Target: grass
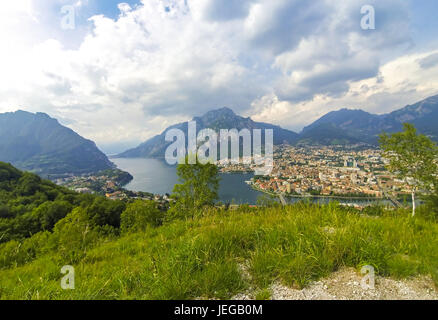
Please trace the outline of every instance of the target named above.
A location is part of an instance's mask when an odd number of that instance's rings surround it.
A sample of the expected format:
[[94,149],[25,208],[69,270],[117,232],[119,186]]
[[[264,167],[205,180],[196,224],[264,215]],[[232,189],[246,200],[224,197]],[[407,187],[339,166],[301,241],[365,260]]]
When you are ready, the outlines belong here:
[[[300,288],[345,266],[359,268],[364,265],[373,265],[378,275],[404,278],[421,274],[430,275],[438,284],[438,223],[419,218],[410,218],[408,212],[385,211],[379,216],[360,215],[358,211],[340,207],[335,204],[320,206],[307,203],[300,203],[291,206],[253,209],[243,207],[235,211],[207,210],[201,218],[185,221],[176,221],[157,228],[150,228],[145,232],[104,239],[98,244],[87,250],[85,255],[75,266],[75,290],[61,290],[60,285],[60,269],[65,264],[55,252],[46,252],[27,264],[0,270],[0,299],[207,299],[212,298],[227,299],[250,288],[255,288],[256,298],[261,300],[270,298],[269,286],[276,281],[292,287]],[[248,266],[249,277],[243,276],[240,267],[243,263]]]

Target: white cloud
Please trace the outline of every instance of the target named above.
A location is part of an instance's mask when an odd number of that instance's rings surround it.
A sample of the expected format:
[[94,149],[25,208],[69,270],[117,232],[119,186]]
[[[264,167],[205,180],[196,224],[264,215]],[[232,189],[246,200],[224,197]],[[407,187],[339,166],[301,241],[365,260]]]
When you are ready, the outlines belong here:
[[363,80],[349,82],[348,92],[338,97],[329,97],[325,95],[316,95],[313,99],[295,103],[279,99],[275,94],[269,94],[253,102],[253,118],[257,120],[269,119],[286,127],[299,131],[305,126],[329,112],[343,108],[360,109],[379,114],[387,113],[411,104],[438,93],[438,64],[424,70],[421,62],[429,57],[437,55],[438,51],[406,55],[391,61],[379,68],[378,76]]
[[[29,1],[29,10],[11,6],[8,32],[4,31],[5,22],[0,22],[0,32],[3,47],[0,51],[0,111],[14,110],[20,107],[33,111],[45,111],[58,118],[83,135],[103,145],[113,142],[140,141],[160,132],[167,126],[203,113],[210,109],[227,106],[259,120],[274,122],[290,128],[298,128],[332,109],[358,106],[377,112],[386,101],[398,106],[402,100],[389,97],[398,96],[410,100],[430,92],[438,79],[430,53],[406,55],[405,47],[411,44],[405,6],[394,0],[382,2],[372,1],[377,11],[376,32],[365,32],[360,29],[360,1],[338,2],[328,1],[262,0],[226,1],[200,0],[149,0],[134,8],[125,3],[119,3],[120,16],[115,20],[100,15],[91,18],[92,27],[77,46],[71,46],[69,38],[76,35],[59,29],[59,12],[45,13],[49,6]],[[421,60],[432,67],[420,70]],[[402,74],[393,68],[404,63]],[[86,2],[78,1],[78,8],[86,7]],[[23,22],[15,26],[12,21],[16,18]]]

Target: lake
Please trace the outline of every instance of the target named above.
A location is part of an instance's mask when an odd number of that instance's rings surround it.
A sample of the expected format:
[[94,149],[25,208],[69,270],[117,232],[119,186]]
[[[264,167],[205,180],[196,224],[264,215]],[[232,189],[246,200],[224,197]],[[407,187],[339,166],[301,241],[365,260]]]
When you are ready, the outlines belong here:
[[[172,194],[173,186],[178,183],[178,179],[175,166],[169,166],[163,161],[156,159],[132,158],[120,158],[118,159],[111,159],[120,169],[129,172],[134,178],[125,188],[132,191],[141,191],[156,194]],[[220,201],[227,203],[234,202],[240,204],[245,203],[252,204],[256,204],[258,197],[264,194],[253,189],[244,182],[249,180],[254,176],[253,173],[236,173],[232,174],[220,174],[221,179],[219,193]],[[357,204],[369,204],[373,202],[379,202],[387,204],[388,202],[384,200],[341,200],[337,199],[340,203]],[[313,198],[313,202],[326,203],[334,200],[329,198]],[[289,203],[296,202],[302,200],[299,198],[288,198]]]
[[[111,159],[120,169],[129,172],[134,178],[125,188],[132,191],[138,191],[149,192],[155,194],[159,194],[172,193],[173,186],[178,183],[178,178],[176,172],[176,167],[167,165],[164,161],[153,159],[132,158],[124,159]],[[220,174],[221,179],[219,193],[220,200],[225,203],[230,202],[256,204],[258,198],[262,193],[253,189],[244,182],[254,177],[252,173],[243,174],[237,173],[235,174]]]

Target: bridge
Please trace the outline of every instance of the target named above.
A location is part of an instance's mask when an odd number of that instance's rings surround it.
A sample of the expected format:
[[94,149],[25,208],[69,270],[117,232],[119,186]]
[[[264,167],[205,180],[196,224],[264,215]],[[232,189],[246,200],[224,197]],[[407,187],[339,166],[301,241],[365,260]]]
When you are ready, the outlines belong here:
[[398,201],[396,197],[395,197],[386,190],[381,184],[380,180],[376,177],[376,178],[378,185],[379,188],[382,192],[385,198],[387,198],[395,207],[400,208],[404,208],[404,206]]
[[279,198],[282,205],[285,206],[287,205],[287,203],[283,195],[284,194],[279,194]]

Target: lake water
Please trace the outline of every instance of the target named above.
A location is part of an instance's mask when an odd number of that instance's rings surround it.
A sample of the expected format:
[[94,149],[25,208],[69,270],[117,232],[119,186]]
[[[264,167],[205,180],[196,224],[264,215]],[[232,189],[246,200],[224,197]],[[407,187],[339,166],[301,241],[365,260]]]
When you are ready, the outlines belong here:
[[[149,192],[155,194],[159,194],[172,193],[173,186],[178,183],[178,178],[176,172],[176,167],[167,165],[164,161],[153,159],[131,158],[133,159],[111,159],[120,169],[129,172],[134,178],[125,188],[132,191],[138,191]],[[235,174],[220,174],[221,178],[219,193],[220,200],[225,203],[234,201],[236,203],[243,203],[256,204],[258,198],[262,193],[253,189],[244,182],[254,177],[252,173],[243,174],[237,173]]]
[[[133,158],[124,159],[111,159],[120,169],[129,172],[134,178],[125,188],[132,191],[141,191],[156,194],[172,194],[173,186],[178,183],[178,178],[176,172],[176,167],[167,165],[164,161],[155,159]],[[237,173],[233,174],[220,174],[221,179],[219,193],[220,201],[227,203],[241,203],[256,204],[258,199],[263,193],[255,190],[245,183],[253,177],[253,173]],[[343,203],[358,204],[369,204],[377,200],[336,200]],[[313,202],[326,203],[334,200],[327,198],[314,198]],[[296,202],[302,200],[298,198],[290,198],[289,202]],[[388,204],[387,200],[381,200],[380,202]]]

